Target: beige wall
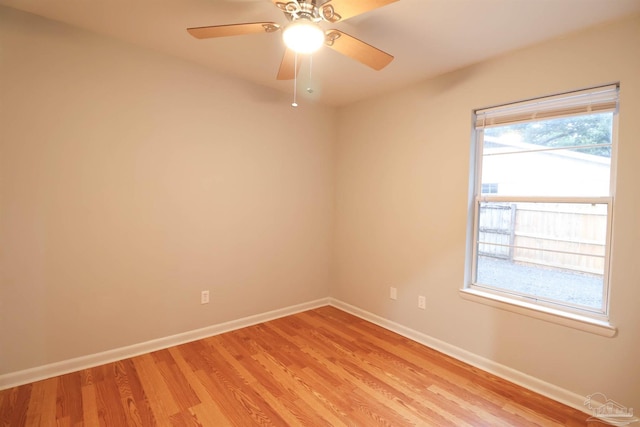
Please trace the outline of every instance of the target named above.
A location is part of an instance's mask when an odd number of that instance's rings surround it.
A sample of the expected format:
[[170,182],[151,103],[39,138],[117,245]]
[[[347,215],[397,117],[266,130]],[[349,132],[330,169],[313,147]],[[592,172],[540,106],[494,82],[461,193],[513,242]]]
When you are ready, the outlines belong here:
[[[328,296],[330,234],[332,225],[334,113],[331,109],[305,105],[294,111],[287,96],[215,74],[197,66],[50,21],[0,7],[0,374],[113,349]],[[200,306],[200,290],[210,289],[212,303]]]
[[[640,243],[640,168],[640,16],[614,25],[605,26],[517,52],[407,88],[401,91],[340,109],[338,119],[336,220],[332,296],[458,347],[584,396],[599,391],[626,406],[640,408],[640,265],[638,258]],[[614,223],[614,245],[612,268],[611,321],[620,328],[618,337],[610,339],[464,300],[457,294],[464,281],[472,109],[616,81],[621,81],[618,178]],[[427,295],[426,311],[417,309],[417,295]],[[398,287],[398,301],[389,300],[389,286]]]

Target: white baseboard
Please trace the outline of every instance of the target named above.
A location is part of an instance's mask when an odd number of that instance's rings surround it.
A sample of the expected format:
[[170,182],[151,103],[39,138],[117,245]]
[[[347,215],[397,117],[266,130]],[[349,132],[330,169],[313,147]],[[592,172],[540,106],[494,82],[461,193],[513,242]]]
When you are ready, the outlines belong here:
[[250,326],[319,307],[329,305],[330,298],[324,298],[291,306],[218,324],[195,330],[115,349],[62,361],[46,365],[0,375],[0,390],[9,388],[81,370],[163,349]]
[[584,405],[585,397],[511,368],[437,339],[359,308],[330,297],[330,305],[396,333],[459,360],[523,387],[578,410],[582,412],[586,409]]

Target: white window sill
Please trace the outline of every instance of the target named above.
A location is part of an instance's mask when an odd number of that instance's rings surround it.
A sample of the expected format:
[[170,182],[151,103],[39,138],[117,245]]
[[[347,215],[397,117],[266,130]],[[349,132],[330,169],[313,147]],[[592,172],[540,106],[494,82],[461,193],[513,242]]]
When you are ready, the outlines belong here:
[[460,294],[462,298],[501,309],[580,330],[606,337],[615,337],[617,333],[617,328],[612,325],[607,321],[594,319],[589,317],[570,313],[517,300],[474,289],[460,289]]

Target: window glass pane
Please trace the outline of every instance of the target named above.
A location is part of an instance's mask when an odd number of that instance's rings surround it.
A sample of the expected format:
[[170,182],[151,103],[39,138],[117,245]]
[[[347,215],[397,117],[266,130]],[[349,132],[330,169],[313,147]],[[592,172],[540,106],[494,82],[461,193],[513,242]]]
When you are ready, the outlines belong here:
[[597,114],[531,122],[484,129],[481,185],[484,191],[485,184],[491,183],[497,191],[492,194],[527,196],[554,196],[587,197],[608,196],[610,187],[611,141],[613,113]]
[[475,284],[501,289],[507,292],[515,292],[542,299],[551,300],[599,309],[602,305],[603,285],[604,281],[607,222],[607,205],[582,203],[511,203],[481,202],[479,206],[476,277]]
[[483,157],[482,166],[482,183],[493,183],[496,190],[494,194],[502,195],[562,197],[593,197],[608,196],[610,191],[610,158],[583,154],[579,152],[564,149],[551,151],[535,152],[523,152],[511,154],[491,155],[490,148]]
[[497,194],[498,192],[498,184],[496,183],[486,183],[482,182],[481,193],[484,194]]
[[[613,112],[593,114],[567,117],[513,124],[512,125],[491,127],[484,130],[486,138],[497,144],[504,144],[515,143],[511,148],[519,149],[517,143],[523,143],[531,146],[522,148],[523,149],[539,148],[537,149],[601,145],[610,145],[612,140],[612,128]],[[599,155],[605,155],[598,146],[592,149],[592,154]]]
[[565,270],[555,270],[533,265],[526,265],[510,262],[506,260],[490,257],[478,256],[478,284],[498,288],[507,293],[512,293],[537,299],[574,305],[582,306],[588,309],[600,310],[603,303],[603,280],[602,276],[586,274]]

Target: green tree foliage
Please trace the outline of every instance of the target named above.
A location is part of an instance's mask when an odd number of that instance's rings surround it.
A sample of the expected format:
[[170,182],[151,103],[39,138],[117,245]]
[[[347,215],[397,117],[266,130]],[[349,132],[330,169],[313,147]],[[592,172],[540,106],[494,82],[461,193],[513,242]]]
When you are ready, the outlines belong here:
[[522,142],[549,147],[572,147],[568,149],[580,152],[607,157],[611,156],[612,123],[613,113],[596,114],[577,116],[503,126],[485,129],[485,136],[492,136],[498,138],[508,134],[518,134]]

